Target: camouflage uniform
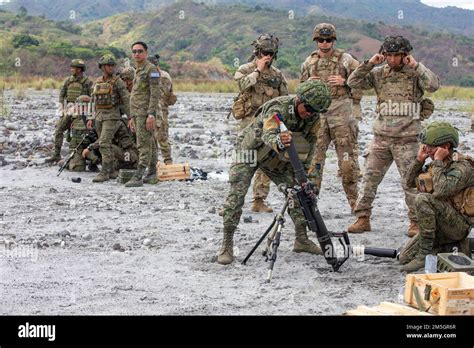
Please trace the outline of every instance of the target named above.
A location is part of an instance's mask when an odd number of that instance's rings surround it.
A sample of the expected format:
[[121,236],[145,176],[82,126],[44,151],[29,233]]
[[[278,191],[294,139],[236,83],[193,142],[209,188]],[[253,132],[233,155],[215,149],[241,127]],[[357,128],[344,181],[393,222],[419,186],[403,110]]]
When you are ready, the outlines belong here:
[[[168,118],[169,112],[168,107],[175,104],[177,99],[173,92],[172,79],[168,72],[160,69],[160,88],[161,92],[160,103],[163,115],[162,126],[155,131],[155,136],[159,149],[161,149],[161,153],[165,164],[169,164],[172,163],[171,148],[171,144],[169,140],[169,122]],[[152,159],[151,163],[157,163],[157,147],[153,147]]]
[[[330,108],[327,113],[321,115],[321,123],[318,136],[315,155],[310,166],[315,169],[318,176],[315,182],[317,187],[320,189],[326,156],[326,153],[331,142],[334,141],[343,187],[348,201],[352,209],[357,198],[357,183],[359,171],[358,153],[354,151],[355,146],[357,149],[357,124],[352,112],[351,89],[347,86],[331,86],[332,103]],[[327,82],[329,76],[334,75],[340,75],[346,79],[359,64],[352,56],[336,48],[330,58],[321,58],[318,51],[314,51],[305,61],[302,66],[300,81],[302,82],[307,80],[311,77],[319,77],[322,81]]]
[[405,201],[409,209],[409,218],[412,223],[417,221],[415,210],[415,199],[416,191],[406,185],[406,176],[410,165],[415,159],[418,151],[417,136],[421,129],[421,121],[420,116],[407,111],[402,105],[414,103],[419,107],[424,91],[435,92],[439,87],[439,78],[421,63],[414,69],[404,65],[399,69],[391,69],[387,63],[376,67],[367,60],[349,76],[347,83],[351,88],[362,89],[369,89],[374,88],[377,95],[377,118],[374,123],[374,138],[368,150],[362,185],[354,211],[357,217],[370,217],[373,203],[379,184],[394,160],[401,176],[403,188],[405,192]]
[[[402,250],[400,256],[403,271],[414,271],[424,266],[424,259],[426,255],[441,252],[450,252],[455,247],[470,256],[468,236],[470,228],[474,223],[474,159],[453,151],[459,144],[459,135],[457,130],[450,124],[446,122],[432,122],[420,135],[421,142],[430,146],[427,151],[435,151],[429,155],[433,160],[424,168],[425,160],[421,161],[417,158],[409,168],[406,179],[408,187],[415,187],[419,190],[415,200],[416,211],[420,228],[420,233],[411,239]],[[447,143],[451,143],[448,156],[444,160],[436,159],[437,147],[443,147]]]
[[148,174],[156,173],[156,163],[151,163],[154,146],[156,147],[154,131],[146,131],[146,122],[148,115],[154,115],[157,129],[161,127],[163,118],[160,102],[160,74],[156,67],[148,61],[146,61],[136,68],[135,76],[130,97],[130,109],[131,117],[135,118],[137,142],[139,154],[139,162],[136,174],[132,178],[125,186],[127,187],[142,186],[143,184],[142,178],[146,167],[150,168]]
[[[282,150],[278,123],[274,118],[275,113],[279,114],[282,120],[291,132],[301,158],[307,169],[314,151],[319,115],[304,119],[295,114],[296,106],[296,97],[282,96],[273,99],[264,104],[257,112],[251,123],[238,135],[236,146],[236,151],[246,153],[252,151],[256,154],[257,164],[236,162],[232,164],[229,173],[230,190],[224,205],[224,242],[219,254],[218,262],[224,265],[233,261],[233,235],[238,225],[241,215],[245,197],[254,175],[258,168],[276,184],[294,185],[294,173],[291,165],[285,157],[285,152],[283,148]],[[307,238],[305,217],[295,201],[295,207],[287,209],[295,225],[295,250],[297,242],[308,247],[303,250],[317,254],[319,249]],[[309,82],[318,86],[324,86],[324,91],[320,93],[326,97],[326,103],[330,103],[329,91],[325,85],[319,82]]]
[[[68,111],[68,105],[75,102],[78,97],[82,95],[91,96],[93,82],[88,77],[81,75],[77,76],[69,76],[64,82],[59,94],[59,103],[63,109],[62,114],[56,124],[54,138],[54,154],[50,161],[58,160],[60,157],[60,153],[64,138],[64,132],[70,129],[72,122],[72,113]],[[76,66],[82,66],[85,71],[85,66],[83,61],[75,59],[71,62],[71,67]]]
[[[121,122],[121,110],[130,116],[130,111],[129,94],[125,84],[118,76],[109,77],[101,76],[95,82],[93,90],[93,101],[95,108],[95,113],[93,118],[95,121],[95,126],[99,139],[100,152],[102,157],[102,169],[100,174],[92,181],[101,182],[114,177],[114,159],[112,145],[113,140]],[[115,65],[115,61],[112,56],[107,55],[101,58],[100,65]]]
[[[252,122],[254,114],[258,108],[268,101],[279,96],[283,96],[288,95],[288,89],[287,82],[280,70],[270,65],[268,72],[262,73],[258,72],[256,62],[257,58],[253,58],[249,63],[240,66],[234,76],[234,78],[238,84],[240,93],[233,108],[234,117],[241,120],[240,127],[241,131]],[[263,201],[267,198],[270,188],[270,179],[266,176],[262,170],[257,170],[255,174],[253,190],[254,201]],[[252,57],[258,56],[258,49],[264,49],[275,53],[274,59],[276,59],[276,53],[278,49],[278,40],[270,35],[266,34],[259,37],[253,44],[256,49]]]

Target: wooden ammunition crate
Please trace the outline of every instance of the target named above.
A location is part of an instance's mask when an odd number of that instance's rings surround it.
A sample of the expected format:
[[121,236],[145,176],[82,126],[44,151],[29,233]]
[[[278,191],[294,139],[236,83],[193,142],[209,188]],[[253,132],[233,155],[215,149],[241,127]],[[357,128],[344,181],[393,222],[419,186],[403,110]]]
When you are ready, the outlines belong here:
[[464,272],[451,272],[449,273],[417,274],[407,275],[405,286],[405,302],[414,307],[430,313],[441,315],[474,315],[474,277]]
[[182,164],[170,164],[166,165],[161,162],[157,162],[157,177],[160,181],[175,180],[185,180],[190,178],[190,167],[188,163]]
[[372,307],[362,305],[357,307],[356,309],[349,310],[343,314],[345,315],[354,316],[367,316],[365,315],[374,316],[420,316],[418,315],[427,316],[431,316],[432,314],[421,312],[418,310],[401,304],[388,302],[381,302],[379,305]]

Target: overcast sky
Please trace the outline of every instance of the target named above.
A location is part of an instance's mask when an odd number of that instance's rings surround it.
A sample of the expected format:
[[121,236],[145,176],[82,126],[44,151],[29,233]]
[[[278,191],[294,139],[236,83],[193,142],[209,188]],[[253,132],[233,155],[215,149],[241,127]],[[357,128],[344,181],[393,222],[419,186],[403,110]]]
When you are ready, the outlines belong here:
[[454,6],[462,8],[474,10],[474,0],[421,0],[421,2],[427,5],[438,7]]

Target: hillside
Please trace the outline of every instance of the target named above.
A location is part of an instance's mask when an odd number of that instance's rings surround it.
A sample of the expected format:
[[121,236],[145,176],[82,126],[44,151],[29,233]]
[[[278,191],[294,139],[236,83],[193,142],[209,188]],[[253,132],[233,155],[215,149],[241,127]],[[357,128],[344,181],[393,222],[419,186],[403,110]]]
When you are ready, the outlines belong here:
[[[474,11],[454,7],[438,8],[425,5],[419,0],[327,0],[199,0],[193,2],[209,4],[241,4],[253,7],[260,6],[291,10],[299,15],[303,15],[315,13],[374,22],[382,21],[394,25],[413,25],[429,31],[437,31],[457,33],[469,36],[474,35]],[[71,16],[71,11],[74,11],[74,21],[79,22],[102,18],[119,13],[134,11],[149,12],[177,2],[185,3],[192,1],[158,0],[53,0],[16,0],[8,2],[3,0],[5,9],[16,11],[23,6],[33,15],[44,15],[51,19],[58,20],[69,20]],[[403,18],[400,18],[400,11],[403,11]]]
[[[369,23],[361,21],[312,14],[298,19],[289,19],[287,11],[263,8],[259,9],[246,7],[241,5],[225,6],[209,6],[192,3],[179,3],[148,14],[136,13],[124,13],[88,23],[83,28],[85,34],[127,51],[131,42],[139,39],[147,41],[153,50],[158,50],[165,61],[172,65],[189,61],[198,61],[205,62],[217,57],[231,73],[238,65],[246,62],[251,52],[250,42],[261,33],[267,32],[276,33],[282,41],[277,66],[292,78],[298,77],[300,65],[303,61],[315,48],[311,38],[312,29],[317,22],[333,22],[338,29],[338,47],[346,49],[360,59],[368,58],[377,51],[383,38],[389,34],[401,34],[409,38],[415,48],[414,55],[417,59],[426,63],[442,77],[443,83],[473,85],[474,65],[473,39],[464,36],[442,33],[431,33],[408,26],[398,27],[380,23]],[[457,57],[457,65],[453,66],[453,57]],[[180,71],[173,71],[179,75]]]

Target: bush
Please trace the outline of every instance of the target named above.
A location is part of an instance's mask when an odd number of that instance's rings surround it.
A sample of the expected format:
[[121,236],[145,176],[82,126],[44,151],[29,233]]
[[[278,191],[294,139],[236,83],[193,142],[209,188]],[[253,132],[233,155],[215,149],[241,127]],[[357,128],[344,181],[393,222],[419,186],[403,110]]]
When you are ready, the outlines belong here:
[[18,48],[30,46],[37,46],[39,45],[39,41],[27,34],[18,34],[13,37],[12,42],[13,47]]

